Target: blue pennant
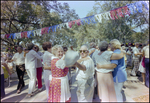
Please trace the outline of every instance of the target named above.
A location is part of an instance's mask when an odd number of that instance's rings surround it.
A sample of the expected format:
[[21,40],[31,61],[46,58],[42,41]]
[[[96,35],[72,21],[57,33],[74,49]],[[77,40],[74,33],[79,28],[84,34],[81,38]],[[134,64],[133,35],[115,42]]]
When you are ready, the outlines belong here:
[[128,4],[127,6],[130,10],[130,14],[137,13],[136,9],[135,8],[135,3],[131,3],[133,4]]
[[[148,7],[150,6],[148,5],[147,4],[145,1],[141,1],[141,4],[144,4],[144,7],[148,10],[150,9]],[[149,4],[149,3],[148,2],[148,4]]]
[[95,24],[96,23],[97,23],[95,19],[95,16],[93,14],[91,17],[91,22]]
[[27,37],[30,38],[32,37],[30,35],[34,36],[33,31],[34,30],[30,31],[27,31]]
[[14,40],[14,33],[11,33],[8,38],[11,38],[11,36]]
[[137,2],[136,1],[135,5],[138,11],[138,12],[142,13],[143,11],[142,10],[142,6],[141,1]]

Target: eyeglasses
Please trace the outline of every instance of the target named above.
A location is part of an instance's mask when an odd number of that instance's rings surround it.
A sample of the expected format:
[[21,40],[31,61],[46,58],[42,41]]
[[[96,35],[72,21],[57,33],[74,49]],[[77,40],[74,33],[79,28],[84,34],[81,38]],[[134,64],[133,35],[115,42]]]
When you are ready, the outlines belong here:
[[83,53],[81,52],[85,53],[88,51],[86,50],[79,50],[80,53]]

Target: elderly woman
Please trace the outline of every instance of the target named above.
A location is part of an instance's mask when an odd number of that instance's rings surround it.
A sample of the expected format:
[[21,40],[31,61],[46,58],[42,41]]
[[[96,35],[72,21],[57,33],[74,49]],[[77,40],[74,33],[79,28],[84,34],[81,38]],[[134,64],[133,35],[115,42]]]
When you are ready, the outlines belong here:
[[52,49],[52,53],[55,55],[52,57],[51,64],[52,80],[51,79],[49,90],[49,95],[48,102],[67,102],[71,101],[71,95],[69,87],[68,78],[67,74],[68,74],[69,69],[68,67],[62,68],[64,69],[58,68],[56,66],[56,62],[63,57],[64,52],[62,46],[58,45],[55,45]]
[[43,61],[44,71],[43,76],[45,84],[47,96],[47,100],[48,98],[48,96],[49,92],[48,94],[49,90],[49,87],[50,83],[49,76],[51,76],[51,59],[53,55],[51,52],[51,48],[52,46],[51,42],[44,42],[42,46],[43,50],[45,51],[43,55]]
[[[121,91],[124,83],[127,79],[127,75],[126,70],[124,56],[123,58],[116,60],[112,60],[111,58],[111,64],[98,65],[98,68],[102,68],[110,70],[110,69],[114,68],[114,69],[113,73],[112,71],[114,84],[117,100],[117,102],[123,102],[122,94]],[[111,50],[115,52],[114,53],[120,54],[121,52],[121,43],[116,39],[114,39],[110,41],[111,46]]]
[[32,43],[31,43],[27,45],[27,47],[29,51],[25,56],[25,68],[29,77],[30,81],[29,79],[29,88],[27,97],[30,97],[34,94],[31,93],[34,92],[36,80],[36,73],[37,63],[37,59],[41,60],[42,58],[42,56],[40,56],[35,52],[33,48],[34,48],[34,44]]
[[[42,61],[39,59],[37,59],[37,63],[36,74],[38,85],[38,91],[42,91],[42,69],[43,71],[42,65]],[[39,53],[39,48],[36,44],[33,48],[33,50],[34,50],[40,55],[38,56],[42,56],[44,54],[40,52]]]
[[95,58],[96,63],[98,63],[97,68],[95,68],[97,72],[98,89],[99,98],[103,101],[101,102],[113,102],[117,101],[115,91],[113,79],[112,73],[114,69],[115,68],[104,69],[106,68],[101,68],[100,65],[106,65],[111,64],[110,60],[115,59],[119,59],[123,58],[124,55],[123,52],[119,54],[116,54],[111,51],[108,51],[108,43],[105,41],[103,41],[99,43],[99,48],[101,52],[98,52]]

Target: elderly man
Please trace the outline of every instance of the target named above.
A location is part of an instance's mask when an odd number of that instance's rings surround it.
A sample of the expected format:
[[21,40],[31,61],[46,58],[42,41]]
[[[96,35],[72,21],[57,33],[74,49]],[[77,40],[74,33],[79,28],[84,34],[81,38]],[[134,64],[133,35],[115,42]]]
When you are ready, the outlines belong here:
[[94,90],[94,86],[95,82],[94,75],[95,71],[94,67],[94,63],[92,59],[88,56],[89,51],[87,46],[86,45],[82,45],[84,46],[81,46],[80,50],[80,54],[81,58],[75,63],[75,67],[77,67],[77,75],[76,77],[78,89],[76,93],[77,93],[78,102],[92,102]]
[[18,77],[19,80],[17,88],[17,93],[18,95],[21,91],[21,90],[25,85],[23,78],[24,77],[25,69],[25,59],[24,55],[23,48],[22,46],[18,46],[17,49],[18,52],[14,54],[14,55],[11,61],[10,59],[9,62],[10,62],[14,61],[16,65],[16,70]]
[[28,47],[27,45],[29,52],[26,54],[25,59],[25,68],[30,79],[29,82],[29,86],[28,95],[26,96],[30,97],[34,94],[31,93],[33,92],[35,88],[36,78],[36,73],[37,63],[37,59],[42,59],[43,57],[38,55],[36,52],[35,50],[34,52],[34,45],[35,44],[32,43],[28,44]]
[[142,53],[140,53],[138,47],[139,47],[139,43],[137,43],[139,42],[135,43],[135,47],[133,49],[133,58],[134,68],[132,70],[130,75],[132,76],[136,76],[139,68],[139,59],[141,54],[142,56]]

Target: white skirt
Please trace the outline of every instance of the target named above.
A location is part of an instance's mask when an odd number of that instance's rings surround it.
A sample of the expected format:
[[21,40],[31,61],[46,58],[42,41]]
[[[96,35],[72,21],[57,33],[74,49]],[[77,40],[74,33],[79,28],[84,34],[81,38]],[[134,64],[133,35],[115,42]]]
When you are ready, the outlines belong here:
[[139,66],[139,70],[137,71],[140,71],[142,73],[146,73],[145,69],[142,65],[143,58],[142,58],[140,63]]

